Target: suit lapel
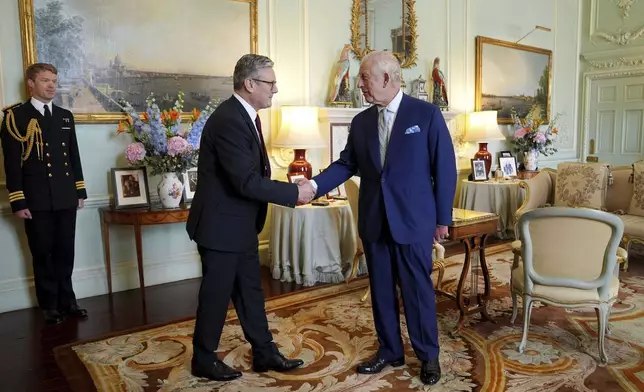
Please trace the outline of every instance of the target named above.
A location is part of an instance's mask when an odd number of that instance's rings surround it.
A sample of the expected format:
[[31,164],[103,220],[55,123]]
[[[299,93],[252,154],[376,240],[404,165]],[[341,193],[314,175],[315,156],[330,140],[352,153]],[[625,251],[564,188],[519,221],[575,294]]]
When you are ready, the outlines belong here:
[[407,96],[403,94],[403,96],[394,121],[391,132],[387,149],[385,162],[389,162],[392,155],[396,153],[394,149],[397,142],[404,136],[404,132],[408,124],[408,120],[411,118],[411,114],[409,110],[409,105],[406,104]]
[[380,156],[380,147],[378,129],[378,110],[377,106],[373,105],[369,110],[366,120],[367,124],[366,123],[365,129],[367,130],[366,134],[368,149],[374,164],[378,171],[382,171],[382,166]]
[[51,130],[55,130],[62,131],[63,113],[61,110],[61,108],[56,106],[57,105],[52,105],[52,117],[50,127],[51,125]]
[[248,113],[242,104],[238,99],[232,96],[229,98],[242,116],[247,124],[252,135],[257,144],[261,149],[261,145],[255,126]]

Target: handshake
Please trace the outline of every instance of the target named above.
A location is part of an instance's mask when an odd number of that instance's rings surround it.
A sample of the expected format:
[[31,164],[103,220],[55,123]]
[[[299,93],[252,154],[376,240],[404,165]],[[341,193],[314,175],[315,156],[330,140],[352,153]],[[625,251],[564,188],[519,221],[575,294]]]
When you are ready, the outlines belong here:
[[298,188],[298,205],[302,205],[307,204],[314,198],[316,193],[316,189],[314,188],[312,183],[307,179],[303,179],[296,181]]

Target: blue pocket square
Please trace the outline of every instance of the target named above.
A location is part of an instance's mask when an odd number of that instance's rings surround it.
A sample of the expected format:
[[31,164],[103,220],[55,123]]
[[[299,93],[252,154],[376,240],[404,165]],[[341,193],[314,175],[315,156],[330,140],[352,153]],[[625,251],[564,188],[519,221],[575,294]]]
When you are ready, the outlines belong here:
[[409,134],[419,133],[420,132],[420,128],[416,125],[410,127],[405,130],[405,133],[406,135]]

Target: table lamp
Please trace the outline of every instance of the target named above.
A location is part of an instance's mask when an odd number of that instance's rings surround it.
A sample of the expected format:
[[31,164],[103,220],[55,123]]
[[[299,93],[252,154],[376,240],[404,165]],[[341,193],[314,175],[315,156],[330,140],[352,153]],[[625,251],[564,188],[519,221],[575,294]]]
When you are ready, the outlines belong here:
[[306,160],[305,153],[306,149],[327,147],[327,143],[322,137],[319,132],[318,111],[318,107],[298,106],[281,106],[281,125],[278,135],[272,144],[273,147],[282,148],[290,148],[294,149],[294,160],[288,165],[288,175],[304,174],[307,179],[311,179],[312,175],[312,168],[310,163]]
[[479,142],[479,150],[474,154],[474,159],[480,159],[485,162],[486,172],[489,173],[491,169],[491,163],[492,159],[491,154],[487,149],[488,142],[495,140],[506,140],[505,136],[500,131],[497,121],[497,111],[480,111],[467,114],[467,121],[466,134],[463,140],[465,142]]

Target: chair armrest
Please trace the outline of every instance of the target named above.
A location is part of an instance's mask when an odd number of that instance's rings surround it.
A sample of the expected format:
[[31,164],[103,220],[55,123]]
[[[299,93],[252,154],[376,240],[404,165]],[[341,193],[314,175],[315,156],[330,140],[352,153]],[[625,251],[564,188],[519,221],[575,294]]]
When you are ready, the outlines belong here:
[[525,197],[523,203],[517,210],[514,218],[515,232],[518,233],[517,226],[520,216],[526,212],[538,208],[547,204],[553,189],[553,184],[550,174],[544,170],[534,177],[530,179],[519,182],[519,187],[525,190]]

